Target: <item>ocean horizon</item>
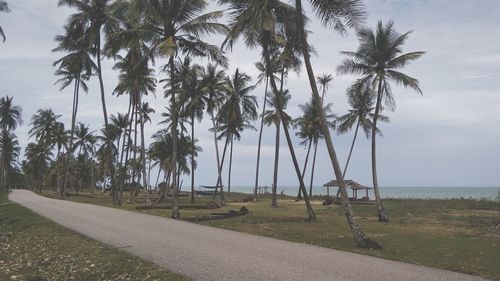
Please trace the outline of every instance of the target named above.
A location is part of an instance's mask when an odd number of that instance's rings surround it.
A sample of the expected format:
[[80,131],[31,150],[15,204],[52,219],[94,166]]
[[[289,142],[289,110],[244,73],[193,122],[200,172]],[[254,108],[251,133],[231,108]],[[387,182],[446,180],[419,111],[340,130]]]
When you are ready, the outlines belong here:
[[[500,187],[468,186],[380,186],[381,198],[415,199],[445,199],[462,198],[480,200],[492,200],[490,201],[500,200]],[[279,186],[277,190],[278,194],[282,193],[286,195],[293,196],[297,195],[298,191],[298,186]],[[248,193],[249,194],[253,193],[253,187],[247,186],[232,186],[231,189],[232,192]],[[313,195],[321,195],[325,196],[327,192],[326,188],[321,186],[315,186],[313,189]],[[358,198],[365,196],[365,191],[358,191]],[[330,195],[335,194],[338,188],[330,188]],[[368,192],[370,199],[374,199],[373,189]],[[349,196],[352,196],[352,191],[349,189]],[[266,191],[271,192],[270,185]],[[186,190],[188,186],[184,186],[183,189]],[[203,191],[202,187],[196,189]],[[227,187],[225,187],[225,191],[227,191]]]

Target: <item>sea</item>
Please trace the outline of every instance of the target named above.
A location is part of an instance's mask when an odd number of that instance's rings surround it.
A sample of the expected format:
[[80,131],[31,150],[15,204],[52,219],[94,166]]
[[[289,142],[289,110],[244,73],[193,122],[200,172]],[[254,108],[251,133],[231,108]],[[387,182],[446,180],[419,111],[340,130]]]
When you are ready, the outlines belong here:
[[[381,198],[417,199],[447,199],[460,198],[480,200],[500,201],[500,187],[485,187],[463,186],[380,186]],[[282,186],[277,189],[277,193],[282,193],[286,195],[293,196],[297,195],[298,191],[298,187],[286,186]],[[251,194],[253,191],[253,187],[245,186],[232,186],[231,191]],[[313,189],[313,195],[327,195],[326,187],[315,186]],[[358,191],[358,198],[365,196],[365,191]],[[338,188],[330,188],[330,194],[335,194]],[[373,190],[369,190],[369,198],[374,198]],[[271,188],[268,187],[267,191],[271,193]],[[349,195],[352,196],[352,191],[349,191]],[[261,189],[264,193],[264,188]]]

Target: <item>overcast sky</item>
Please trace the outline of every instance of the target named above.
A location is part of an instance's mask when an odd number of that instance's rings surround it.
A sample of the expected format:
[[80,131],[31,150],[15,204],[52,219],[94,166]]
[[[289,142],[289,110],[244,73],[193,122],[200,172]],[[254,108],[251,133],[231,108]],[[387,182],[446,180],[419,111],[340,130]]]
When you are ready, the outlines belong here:
[[[394,112],[385,112],[391,119],[391,123],[380,125],[384,135],[378,142],[379,181],[382,186],[500,186],[500,58],[500,0],[471,1],[467,0],[367,0],[366,5],[369,13],[367,25],[373,28],[378,20],[393,20],[399,32],[413,31],[403,51],[427,51],[426,55],[402,71],[420,80],[423,96],[409,90],[393,86],[398,109]],[[0,15],[0,23],[7,36],[6,44],[0,44],[0,95],[14,96],[15,102],[23,107],[24,126],[16,131],[22,147],[28,142],[27,131],[31,116],[40,108],[52,108],[55,112],[63,115],[62,120],[69,126],[72,96],[71,90],[58,91],[52,63],[58,56],[50,51],[55,47],[54,37],[62,32],[62,27],[71,10],[57,7],[57,0],[8,0],[12,13]],[[313,21],[311,41],[318,53],[312,62],[316,73],[335,73],[336,66],[343,60],[340,51],[357,49],[357,39],[353,31],[343,37]],[[250,186],[254,181],[258,133],[250,131],[243,134],[242,140],[234,146],[233,185]],[[216,179],[216,166],[213,144],[207,119],[196,127],[202,148],[197,173],[197,184],[212,185]],[[362,136],[356,146],[347,177],[371,186],[370,151],[368,141]],[[90,83],[90,93],[82,96],[78,121],[89,124],[94,130],[100,128],[102,120],[98,83]],[[287,86],[293,96],[288,109],[293,118],[299,115],[298,105],[306,102],[310,96],[309,84],[304,73],[290,76]],[[111,69],[113,61],[104,61],[104,77],[109,113],[127,112],[127,97],[118,98],[111,95],[117,80],[117,73]],[[348,110],[344,90],[357,78],[353,76],[336,76],[332,87],[327,94],[326,101],[333,103],[335,114],[344,114]],[[271,185],[275,129],[269,126],[264,132],[261,172],[261,185]],[[259,60],[257,51],[249,51],[239,44],[229,56],[231,65],[228,72],[233,72],[237,67],[255,77],[254,63]],[[297,185],[287,147],[282,137],[279,177],[279,186]],[[334,178],[325,147],[319,146],[315,183],[319,185]],[[160,114],[167,102],[159,90],[156,97],[149,100],[158,113],[153,117],[153,124],[147,126],[148,136],[159,129]],[[334,143],[342,165],[345,161],[353,134],[338,136],[334,134]],[[306,150],[296,138],[295,145],[300,162],[304,161]],[[262,104],[263,88],[258,87],[254,93]],[[190,183],[186,177],[185,185]]]

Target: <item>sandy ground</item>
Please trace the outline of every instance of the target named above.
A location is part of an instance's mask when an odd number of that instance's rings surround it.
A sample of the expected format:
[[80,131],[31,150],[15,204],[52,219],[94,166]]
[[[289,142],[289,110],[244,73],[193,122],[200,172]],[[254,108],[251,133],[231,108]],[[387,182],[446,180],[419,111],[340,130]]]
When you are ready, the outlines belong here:
[[145,214],[98,206],[51,199],[39,196],[29,191],[15,190],[9,196],[10,200],[22,205],[62,225],[92,238],[114,246],[153,262],[169,270],[186,275],[196,280],[366,280],[376,281],[429,280],[451,280],[455,281],[476,280],[486,280],[479,277],[404,263],[330,249],[252,235],[194,224]]

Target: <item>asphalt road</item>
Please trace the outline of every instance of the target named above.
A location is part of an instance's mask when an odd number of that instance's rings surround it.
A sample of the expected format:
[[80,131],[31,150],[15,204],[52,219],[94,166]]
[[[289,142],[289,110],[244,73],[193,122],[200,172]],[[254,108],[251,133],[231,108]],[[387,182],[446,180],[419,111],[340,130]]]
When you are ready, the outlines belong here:
[[346,252],[252,235],[194,224],[151,215],[98,206],[51,199],[39,196],[32,192],[23,190],[15,190],[8,196],[11,200],[55,222],[92,238],[114,246],[153,262],[167,269],[190,277],[194,280],[288,280],[368,280],[372,281],[435,280],[451,280],[455,281],[476,280],[486,280],[479,277],[388,260]]

